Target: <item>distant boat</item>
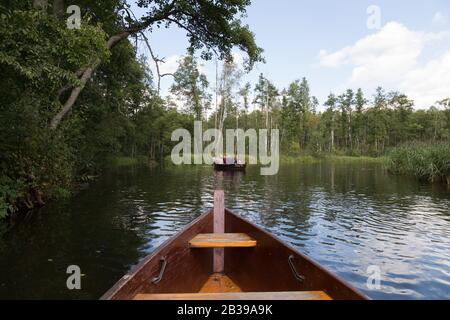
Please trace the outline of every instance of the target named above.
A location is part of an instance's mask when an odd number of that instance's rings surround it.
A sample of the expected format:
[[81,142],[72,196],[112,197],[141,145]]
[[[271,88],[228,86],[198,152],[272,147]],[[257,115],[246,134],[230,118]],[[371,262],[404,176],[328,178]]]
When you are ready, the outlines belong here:
[[224,208],[224,198],[223,191],[216,191],[214,195],[214,208],[194,221],[178,234],[169,240],[116,283],[102,298],[108,300],[333,300],[362,300],[368,298],[347,283],[289,245],[264,230]]
[[217,171],[245,171],[246,167],[246,164],[221,164],[215,163],[214,165],[214,169]]

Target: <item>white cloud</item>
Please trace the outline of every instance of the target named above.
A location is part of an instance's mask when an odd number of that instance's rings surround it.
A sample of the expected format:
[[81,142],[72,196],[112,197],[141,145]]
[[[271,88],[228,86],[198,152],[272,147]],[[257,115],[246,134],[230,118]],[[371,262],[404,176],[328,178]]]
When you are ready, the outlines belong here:
[[437,12],[434,14],[432,22],[435,24],[440,25],[445,25],[447,22],[447,18],[442,12],[439,11]]
[[348,47],[333,53],[329,53],[325,50],[320,50],[319,54],[320,64],[321,66],[328,67],[338,67],[346,63],[348,63],[348,56],[350,48]]
[[417,106],[422,106],[427,107],[439,100],[450,97],[450,51],[438,58],[430,61],[423,67],[410,71],[403,80],[400,85],[400,90],[415,100]]
[[244,61],[243,55],[240,53],[242,52],[234,51],[232,53],[234,63],[239,66],[241,67],[243,65]]
[[392,90],[402,90],[413,98],[416,97],[416,105],[420,107],[426,107],[438,100],[450,95],[450,80],[445,77],[438,79],[431,73],[436,72],[441,76],[450,73],[450,66],[447,62],[446,55],[421,65],[420,61],[427,46],[433,43],[439,43],[448,38],[450,32],[428,33],[410,30],[398,22],[390,22],[376,33],[362,38],[352,45],[331,53],[324,50],[319,51],[320,66],[336,68],[349,65],[352,69],[351,74],[344,84],[347,87],[373,88],[380,85]]
[[426,42],[426,37],[424,33],[410,31],[400,23],[390,22],[378,32],[374,34],[357,41],[354,45],[346,47],[336,52],[328,54],[323,51],[320,56],[322,66],[329,66],[338,67],[347,64],[354,66],[350,81],[350,85],[361,83],[369,83],[392,79],[392,77],[409,70],[415,66],[418,57],[423,49]]

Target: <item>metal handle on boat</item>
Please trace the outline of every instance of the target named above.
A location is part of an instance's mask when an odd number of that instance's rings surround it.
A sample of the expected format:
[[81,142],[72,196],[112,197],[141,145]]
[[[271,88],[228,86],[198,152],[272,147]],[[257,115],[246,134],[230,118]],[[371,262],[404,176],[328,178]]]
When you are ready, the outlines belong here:
[[154,284],[158,284],[162,279],[166,268],[167,262],[167,261],[166,257],[160,258],[161,266],[160,272],[158,276],[152,279],[152,283]]
[[294,259],[295,259],[294,255],[290,255],[288,259],[288,262],[292,272],[294,276],[298,281],[303,282],[305,279],[305,277],[299,274],[296,269],[294,265]]

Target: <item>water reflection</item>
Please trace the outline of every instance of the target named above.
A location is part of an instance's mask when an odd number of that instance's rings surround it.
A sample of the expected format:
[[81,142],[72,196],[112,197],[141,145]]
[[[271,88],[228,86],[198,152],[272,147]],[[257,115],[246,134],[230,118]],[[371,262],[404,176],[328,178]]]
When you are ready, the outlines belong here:
[[[0,240],[0,298],[97,298],[133,265],[192,220],[212,206],[214,186],[225,188],[227,207],[276,234],[361,289],[373,298],[450,298],[450,204],[449,193],[445,188],[421,185],[413,180],[388,176],[380,165],[370,164],[320,163],[308,165],[284,165],[277,176],[262,177],[257,167],[249,167],[246,173],[214,173],[210,167],[191,167],[163,169],[133,168],[110,173],[67,203],[51,204],[9,229]],[[83,290],[79,292],[68,291],[65,287],[65,268],[70,264],[79,264],[85,275],[82,282]],[[378,265],[382,271],[382,289],[370,292],[365,285],[367,277],[366,270],[369,265]]]

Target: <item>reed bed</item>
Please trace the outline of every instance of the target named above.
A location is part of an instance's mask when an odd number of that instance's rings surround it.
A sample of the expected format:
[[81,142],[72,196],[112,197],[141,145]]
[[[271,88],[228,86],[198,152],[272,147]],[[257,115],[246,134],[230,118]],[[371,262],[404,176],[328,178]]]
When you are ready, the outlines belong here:
[[427,180],[431,182],[445,181],[450,187],[450,143],[430,144],[416,143],[414,144],[410,143],[393,149],[389,154],[388,168],[393,174],[412,175],[421,180]]

